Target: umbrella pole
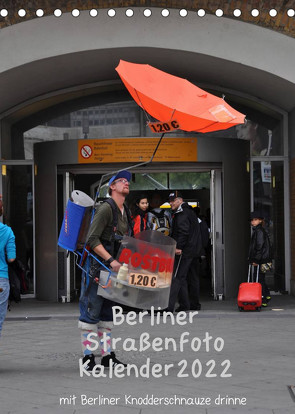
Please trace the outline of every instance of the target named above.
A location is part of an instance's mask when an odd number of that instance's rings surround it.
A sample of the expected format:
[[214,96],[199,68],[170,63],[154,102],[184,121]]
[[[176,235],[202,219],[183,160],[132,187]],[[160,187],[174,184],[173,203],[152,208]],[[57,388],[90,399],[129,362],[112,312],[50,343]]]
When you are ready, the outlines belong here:
[[94,206],[92,207],[95,207],[96,202],[99,195],[103,180],[107,177],[110,177],[122,171],[130,170],[143,165],[146,165],[152,162],[158,149],[161,142],[165,134],[166,133],[162,133],[162,134],[151,157],[148,161],[143,162],[133,165],[129,167],[118,170],[113,171],[113,172],[102,175],[99,184],[94,200]]
[[[149,161],[139,163],[126,168],[115,171],[102,175],[99,184],[96,194],[94,198],[94,202],[91,213],[91,223],[92,223],[94,216],[96,203],[99,196],[100,191],[102,183],[105,178],[109,176],[109,177],[114,175],[121,171],[125,170],[129,170],[143,165],[146,165],[152,162],[160,144],[165,134],[166,133],[162,133],[162,134],[151,157]],[[80,267],[83,267],[85,259],[89,253],[87,248],[87,244],[85,243],[81,257],[79,264]]]

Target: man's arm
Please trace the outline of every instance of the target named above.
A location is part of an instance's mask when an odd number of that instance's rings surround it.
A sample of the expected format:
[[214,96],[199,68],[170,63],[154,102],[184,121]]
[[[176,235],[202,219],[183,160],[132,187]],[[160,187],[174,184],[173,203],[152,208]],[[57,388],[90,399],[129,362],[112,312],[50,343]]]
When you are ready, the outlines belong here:
[[[102,244],[100,239],[107,226],[112,222],[112,211],[110,205],[107,203],[103,203],[105,204],[101,205],[96,213],[93,221],[91,227],[88,242],[93,251],[99,256],[106,261],[112,258],[111,254],[106,250]],[[109,264],[112,269],[116,272],[118,272],[121,265],[118,261],[114,260],[110,260]]]
[[8,240],[6,246],[7,262],[12,263],[16,258],[16,252],[15,237],[13,232],[10,228],[10,232]]
[[[185,247],[187,245],[190,231],[190,223],[189,218],[186,213],[178,213],[179,215],[177,218],[177,238],[176,255],[178,250],[182,251]],[[177,254],[181,254],[181,251],[180,253]]]
[[110,260],[108,259],[113,259],[113,260],[110,261],[110,267],[116,272],[118,272],[121,266],[121,265],[118,261],[112,258],[112,257],[108,251],[104,248],[102,244],[96,245],[93,249],[94,252],[101,257],[106,261]]

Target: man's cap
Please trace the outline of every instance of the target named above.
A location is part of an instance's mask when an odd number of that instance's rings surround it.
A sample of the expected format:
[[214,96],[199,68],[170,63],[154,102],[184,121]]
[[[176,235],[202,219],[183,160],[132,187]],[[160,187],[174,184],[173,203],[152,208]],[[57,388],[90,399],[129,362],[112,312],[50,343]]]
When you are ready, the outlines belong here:
[[183,198],[183,196],[181,192],[177,190],[169,194],[169,202],[172,201],[173,201],[177,198]]
[[115,181],[120,178],[124,178],[127,179],[128,182],[130,182],[132,175],[129,171],[125,170],[121,170],[123,171],[120,171],[109,180],[108,186],[109,186]]
[[256,210],[250,213],[250,220],[254,219],[255,218],[264,220],[262,219],[264,219],[264,215],[261,212],[261,211]]

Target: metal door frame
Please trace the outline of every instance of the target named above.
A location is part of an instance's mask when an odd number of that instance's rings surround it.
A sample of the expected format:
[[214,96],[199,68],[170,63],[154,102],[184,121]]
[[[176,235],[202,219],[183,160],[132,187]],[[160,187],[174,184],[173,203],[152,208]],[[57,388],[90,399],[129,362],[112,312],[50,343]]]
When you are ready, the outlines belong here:
[[254,187],[253,178],[254,162],[283,162],[284,186],[284,228],[285,250],[285,289],[290,295],[291,289],[291,247],[290,240],[291,236],[290,219],[290,190],[289,192],[290,184],[290,171],[289,160],[287,156],[266,156],[262,157],[251,157],[250,162],[250,176],[251,198],[251,212],[254,208]]
[[211,217],[210,224],[211,226],[210,237],[212,249],[211,261],[212,281],[212,289],[214,300],[222,300],[224,297],[224,251],[223,228],[223,202],[222,179],[222,169],[215,169],[211,170],[210,191],[210,211]]
[[[211,228],[210,237],[212,249],[211,260],[211,266],[212,272],[211,276],[212,286],[212,293],[215,300],[220,300],[224,298],[224,254],[223,231],[223,195],[222,168],[220,163],[202,163],[187,165],[174,165],[165,163],[160,165],[150,165],[145,167],[145,169],[139,168],[132,171],[135,173],[148,172],[152,173],[161,172],[188,172],[210,172],[210,200],[211,222]],[[85,174],[90,173],[87,167],[81,168],[81,166],[75,165],[71,166],[58,167],[58,173],[64,175],[64,210],[68,199],[73,188],[74,181],[70,182],[70,175],[75,174]],[[64,301],[70,302],[70,289],[71,267],[70,257],[67,257],[65,266],[67,285],[67,295]],[[116,165],[108,165],[108,170],[113,171]],[[95,170],[97,174],[102,174],[106,172],[105,168],[104,171]]]
[[[36,298],[36,259],[35,236],[35,181],[36,167],[33,160],[2,160],[0,162],[1,172],[3,165],[15,166],[31,166],[32,172],[32,199],[33,213],[32,211],[33,216],[32,221],[33,219],[33,261],[32,265],[33,271],[33,293],[22,295],[22,298]],[[3,195],[3,183],[1,177],[0,184],[0,194]],[[2,178],[2,173],[1,176]]]
[[[64,274],[66,278],[66,285],[65,292],[66,294],[61,296],[62,301],[63,303],[67,302],[71,302],[71,275],[73,272],[74,288],[75,290],[75,270],[76,270],[75,266],[72,266],[72,257],[61,249],[65,255]],[[65,211],[67,203],[75,186],[74,183],[74,178],[73,174],[68,171],[60,173],[63,177],[63,211]]]

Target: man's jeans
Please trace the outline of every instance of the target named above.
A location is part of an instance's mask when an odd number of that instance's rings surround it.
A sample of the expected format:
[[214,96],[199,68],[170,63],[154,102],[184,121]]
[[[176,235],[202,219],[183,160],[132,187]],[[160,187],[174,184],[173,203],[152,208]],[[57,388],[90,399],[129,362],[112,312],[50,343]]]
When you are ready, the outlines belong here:
[[0,337],[1,335],[2,327],[7,311],[9,294],[10,290],[9,279],[0,277],[0,290],[3,289],[0,293]]
[[90,288],[87,294],[87,286],[84,281],[85,275],[82,275],[81,293],[79,302],[80,310],[80,315],[79,320],[87,323],[94,324],[98,323],[100,321],[113,321],[112,307],[115,303],[106,299],[101,296],[97,295],[98,284],[94,280],[92,283]]

